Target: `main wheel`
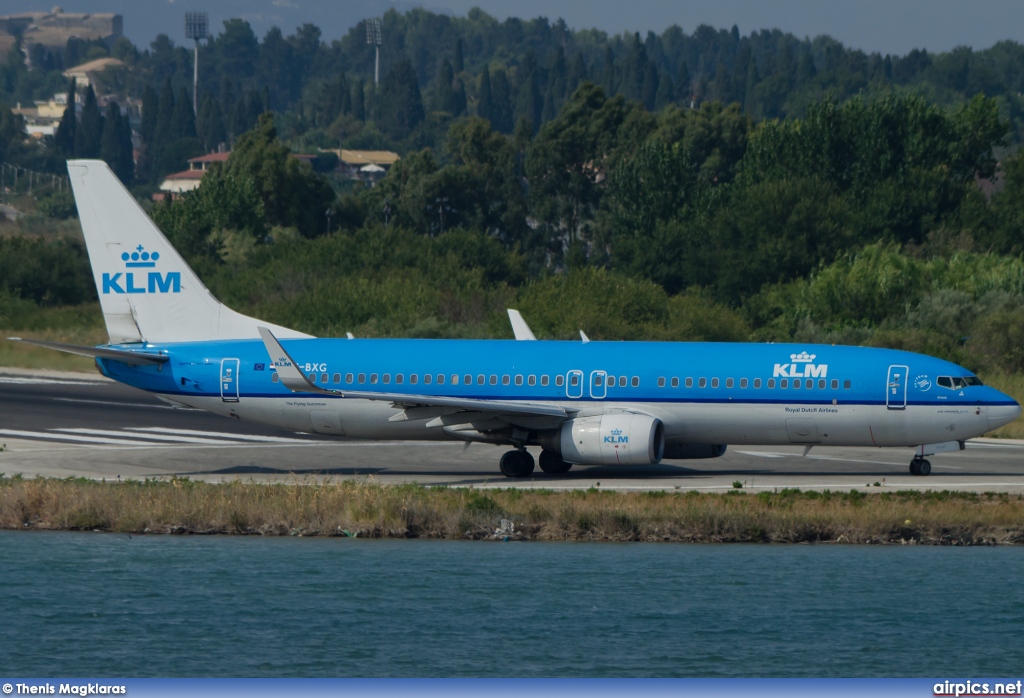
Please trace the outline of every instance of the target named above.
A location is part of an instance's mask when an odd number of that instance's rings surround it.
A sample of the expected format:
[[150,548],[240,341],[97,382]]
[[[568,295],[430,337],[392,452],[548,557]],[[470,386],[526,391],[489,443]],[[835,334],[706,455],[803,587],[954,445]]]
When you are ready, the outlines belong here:
[[925,459],[921,459],[918,465],[918,474],[922,476],[926,476],[930,474],[931,470],[931,465],[929,461]]
[[507,452],[501,457],[500,464],[500,469],[503,475],[512,478],[520,478],[527,477],[534,471],[535,463],[533,457],[529,452],[516,450]]
[[917,476],[915,475],[920,475],[919,467],[920,459],[914,458],[911,462],[909,468],[911,474]]
[[548,474],[562,474],[570,470],[572,464],[561,459],[559,454],[550,450],[545,450],[540,454],[539,465],[542,471]]

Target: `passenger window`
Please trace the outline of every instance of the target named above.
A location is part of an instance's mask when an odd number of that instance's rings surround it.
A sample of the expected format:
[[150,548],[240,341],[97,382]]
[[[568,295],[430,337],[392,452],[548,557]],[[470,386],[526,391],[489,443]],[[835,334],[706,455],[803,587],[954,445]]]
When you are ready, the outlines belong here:
[[414,385],[418,383],[418,374],[411,374],[410,377],[410,383]]
[[338,384],[341,382],[341,377],[340,373],[335,373],[333,376],[333,383]]
[[823,391],[826,387],[826,382],[823,378],[818,381],[818,389]]
[[542,375],[541,378],[541,385],[544,386],[548,386],[549,384],[549,376],[547,375]]
[[698,386],[701,388],[705,388],[707,385],[707,379],[703,377],[701,378],[700,378],[698,382]]
[[276,383],[280,381],[279,376],[277,372],[276,371],[272,373],[272,379],[271,377],[272,382]]
[[480,385],[484,385],[485,383],[485,376],[482,374],[478,374],[477,379],[477,384]]
[[322,373],[320,377],[320,382],[326,385],[329,381],[329,375],[326,373]]
[[838,389],[839,385],[839,383],[837,379],[832,379],[831,382],[831,388],[834,390]]
[[555,384],[558,388],[564,385],[564,376],[560,375],[559,375],[555,377]]
[[631,381],[632,387],[639,387],[640,383],[640,381],[639,377],[635,376],[634,376]]
[[601,387],[603,383],[603,376],[596,372],[593,376],[593,385],[596,387]]
[[760,378],[755,378],[753,382],[753,387],[756,389],[760,389],[762,384],[762,382]]
[[385,384],[390,384],[391,378],[390,374],[386,373],[382,375],[382,382]]
[[767,384],[767,388],[772,389],[776,388],[776,382],[774,378],[770,379],[768,379]]
[[616,379],[614,375],[611,375],[607,376],[607,386],[612,387],[614,387],[616,383]]
[[310,374],[307,377],[310,383],[316,383],[317,379],[317,378],[316,374],[312,373]]
[[579,385],[579,376],[576,374],[572,374],[570,377],[570,386],[575,387]]
[[459,384],[459,376],[456,374],[452,374],[450,378],[450,384],[455,385]]
[[845,380],[844,383],[844,389],[850,389],[851,387],[851,381],[849,380]]
[[370,375],[370,383],[375,385],[378,381],[378,374],[374,373]]
[[718,388],[719,386],[719,380],[716,376],[715,378],[712,378],[711,385],[712,388]]
[[404,382],[404,375],[400,373],[401,374],[396,374],[395,380],[396,384],[403,384]]
[[366,380],[366,376],[363,372],[358,375],[358,383],[360,384],[364,384]]
[[518,386],[522,386],[523,384],[523,376],[518,374],[515,377],[515,385]]
[[801,380],[796,378],[793,382],[793,389],[800,389],[801,387]]
[[625,376],[620,376],[618,380],[619,380],[619,387],[626,387],[627,385],[627,377]]
[[531,386],[535,386],[536,384],[536,376],[532,374],[528,376],[528,385]]
[[780,382],[780,389],[784,389],[788,388],[788,380],[786,379],[781,379]]
[[463,378],[463,383],[466,385],[471,385],[472,383],[472,377],[470,374],[466,374]]
[[349,384],[353,383],[353,378],[354,378],[352,373],[347,373],[345,377],[345,382]]
[[502,376],[502,385],[506,386],[510,384],[510,376],[506,374]]
[[432,380],[432,375],[428,373],[424,375],[423,382],[428,385],[431,384]]
[[445,382],[445,376],[442,374],[438,374],[437,377],[437,384],[444,384]]
[[657,381],[657,384],[659,388],[664,388],[666,384],[666,379],[663,377],[659,377]]
[[743,377],[740,381],[740,385],[741,389],[744,389],[748,387],[748,379],[744,378]]
[[687,377],[685,381],[685,384],[687,388],[692,388],[693,386],[693,381],[692,377]]
[[489,381],[490,385],[497,385],[497,376],[493,374],[491,375],[490,376]]
[[729,388],[733,388],[734,386],[734,379],[732,378],[728,378],[726,382],[726,387]]
[[671,387],[674,388],[678,388],[679,386],[679,381],[678,377],[673,377],[671,380]]

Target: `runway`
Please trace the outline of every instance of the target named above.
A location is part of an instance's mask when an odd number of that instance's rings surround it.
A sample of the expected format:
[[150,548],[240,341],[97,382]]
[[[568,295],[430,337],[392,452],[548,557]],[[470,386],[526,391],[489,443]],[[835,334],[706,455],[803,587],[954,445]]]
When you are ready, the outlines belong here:
[[514,481],[499,475],[497,461],[505,447],[429,442],[365,442],[283,431],[193,410],[176,409],[143,392],[94,375],[0,369],[0,474],[121,480],[181,476],[210,481],[248,480],[272,482],[365,479],[391,484],[416,482],[427,485],[490,487],[541,487],[553,489],[687,490],[718,491],[731,489],[735,481],[752,491],[787,488],[877,491],[908,489],[962,490],[1024,493],[1024,441],[981,439],[968,442],[967,451],[932,456],[933,475],[918,478],[907,472],[912,449],[817,448],[804,458],[801,447],[730,447],[724,457],[709,460],[669,461],[656,466],[623,468],[575,466],[569,473],[553,477],[537,470],[531,478]]

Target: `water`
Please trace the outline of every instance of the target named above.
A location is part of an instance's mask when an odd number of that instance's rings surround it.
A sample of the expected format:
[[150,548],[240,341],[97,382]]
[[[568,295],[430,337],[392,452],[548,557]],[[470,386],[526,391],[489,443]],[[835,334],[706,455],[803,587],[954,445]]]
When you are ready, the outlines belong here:
[[502,543],[148,536],[0,531],[0,670],[25,676],[899,676],[1014,675],[1024,664],[1023,548],[964,549],[907,547]]

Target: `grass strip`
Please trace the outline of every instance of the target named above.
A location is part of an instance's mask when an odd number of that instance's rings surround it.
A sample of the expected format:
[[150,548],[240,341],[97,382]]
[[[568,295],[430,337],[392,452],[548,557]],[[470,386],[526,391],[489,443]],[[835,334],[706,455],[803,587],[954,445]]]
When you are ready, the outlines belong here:
[[79,479],[0,477],[0,529],[84,530],[149,534],[216,534],[525,540],[803,543],[807,542],[962,545],[1024,544],[1024,500],[1020,494],[902,491],[877,493],[786,490],[760,493],[620,492],[591,489],[570,491],[507,489],[485,490],[408,485],[392,486],[360,481],[265,484],[239,481],[217,484],[185,479],[108,482]]

